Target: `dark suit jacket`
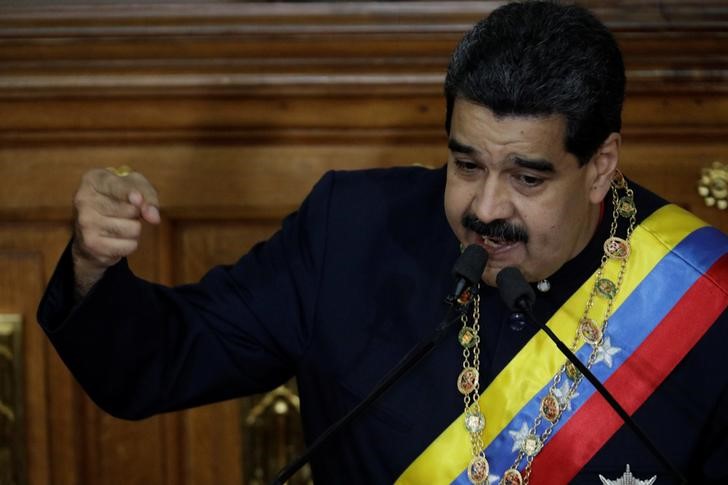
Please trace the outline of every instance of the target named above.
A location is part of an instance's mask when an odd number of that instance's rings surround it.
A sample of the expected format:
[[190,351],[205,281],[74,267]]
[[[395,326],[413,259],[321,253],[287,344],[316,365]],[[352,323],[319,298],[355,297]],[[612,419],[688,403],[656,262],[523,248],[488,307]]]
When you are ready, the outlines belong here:
[[[231,266],[213,268],[198,284],[167,288],[135,278],[124,261],[111,268],[83,301],[74,306],[72,265],[68,249],[62,258],[39,308],[39,320],[68,367],[97,404],[113,415],[134,420],[158,413],[269,390],[296,376],[300,393],[304,429],[309,442],[361,400],[416,342],[428,335],[446,312],[443,298],[451,288],[450,270],[459,252],[458,243],[446,221],[443,206],[445,170],[397,169],[327,173],[297,211],[283,221],[281,230]],[[423,362],[336,439],[313,461],[316,483],[389,483],[463,411],[462,397],[454,385],[463,361],[454,333]],[[671,460],[693,479],[728,484],[728,316],[726,312],[635,415],[636,420]],[[492,288],[481,289],[482,324],[481,389],[485,387],[534,333],[530,327],[514,332],[507,323],[510,314]],[[622,427],[573,482],[598,483],[598,472],[610,478],[621,476],[628,462],[637,478],[658,473],[660,483],[670,483],[667,474],[628,428]],[[606,217],[589,246],[550,278],[553,289],[538,299],[535,313],[545,322],[597,267],[610,221]],[[636,187],[640,220],[665,202]]]

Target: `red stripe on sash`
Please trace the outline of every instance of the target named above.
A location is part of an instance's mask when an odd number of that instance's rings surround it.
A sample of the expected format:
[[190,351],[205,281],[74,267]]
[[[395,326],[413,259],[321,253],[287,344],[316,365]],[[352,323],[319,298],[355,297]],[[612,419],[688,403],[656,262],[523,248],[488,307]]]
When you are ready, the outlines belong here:
[[[709,270],[694,283],[655,329],[611,377],[604,384],[630,416],[637,410],[707,331],[728,305],[728,294],[710,280],[714,278],[725,281],[728,276],[728,254],[721,257]],[[596,392],[549,441],[533,461],[532,478],[539,483],[566,483],[574,477],[623,424],[622,420],[609,406],[601,395]]]

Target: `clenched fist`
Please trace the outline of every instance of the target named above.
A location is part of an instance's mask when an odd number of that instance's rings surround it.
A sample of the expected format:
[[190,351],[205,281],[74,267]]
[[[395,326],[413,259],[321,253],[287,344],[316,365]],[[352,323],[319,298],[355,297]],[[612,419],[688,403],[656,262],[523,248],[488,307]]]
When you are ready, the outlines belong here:
[[76,287],[81,296],[85,295],[95,282],[101,278],[105,270],[136,250],[140,239],[143,221],[154,224],[160,223],[157,192],[142,174],[129,170],[117,171],[113,169],[94,169],[84,174],[79,187],[74,197],[75,219],[75,228],[72,250]]

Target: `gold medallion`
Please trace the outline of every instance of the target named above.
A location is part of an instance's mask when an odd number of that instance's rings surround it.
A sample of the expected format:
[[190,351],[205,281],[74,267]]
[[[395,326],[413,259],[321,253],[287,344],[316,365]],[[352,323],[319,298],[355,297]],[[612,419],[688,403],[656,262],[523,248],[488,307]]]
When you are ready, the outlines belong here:
[[457,388],[462,394],[466,395],[472,392],[475,388],[479,381],[479,374],[478,370],[472,367],[467,367],[462,371],[458,377],[457,384]]
[[618,237],[609,237],[604,243],[604,251],[607,256],[612,259],[624,260],[629,256],[630,252],[630,246],[628,242]]
[[636,206],[632,197],[628,196],[625,196],[620,198],[617,204],[617,211],[619,214],[621,216],[628,219],[636,214]]
[[540,451],[541,447],[541,442],[539,438],[534,434],[530,434],[523,440],[522,450],[526,455],[530,456],[534,456]]
[[484,416],[476,407],[468,410],[465,414],[465,426],[467,430],[471,433],[480,433],[484,429],[486,421]]
[[572,381],[576,381],[581,375],[580,371],[579,371],[573,363],[569,362],[568,361],[565,365],[565,372],[568,378]]
[[553,423],[557,420],[560,414],[560,407],[558,399],[550,393],[542,399],[540,410],[543,416],[549,421]]
[[502,480],[502,485],[523,485],[523,480],[522,476],[518,470],[514,468],[512,468],[505,471]]
[[605,278],[600,278],[596,283],[596,289],[598,294],[604,298],[612,300],[616,296],[617,290],[616,284],[610,280]]
[[488,483],[489,469],[489,463],[483,456],[475,456],[470,462],[467,469],[468,477],[473,484],[478,485]]
[[601,341],[602,333],[600,329],[597,325],[592,319],[588,318],[582,318],[580,322],[579,329],[580,335],[589,343],[593,345],[597,345]]
[[466,326],[464,326],[460,331],[458,335],[458,340],[461,346],[465,348],[471,348],[475,346],[477,337],[473,328]]

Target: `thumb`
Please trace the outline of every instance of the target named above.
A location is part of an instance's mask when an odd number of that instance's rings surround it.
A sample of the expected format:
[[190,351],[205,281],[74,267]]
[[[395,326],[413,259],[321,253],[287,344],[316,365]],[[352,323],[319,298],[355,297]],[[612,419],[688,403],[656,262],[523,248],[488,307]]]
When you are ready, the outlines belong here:
[[143,219],[147,222],[155,225],[161,223],[161,217],[158,208],[152,204],[144,203],[141,208],[141,214]]
[[158,207],[153,202],[148,200],[137,190],[132,190],[128,196],[128,202],[140,209],[141,217],[147,222],[155,225],[160,223],[161,219]]

